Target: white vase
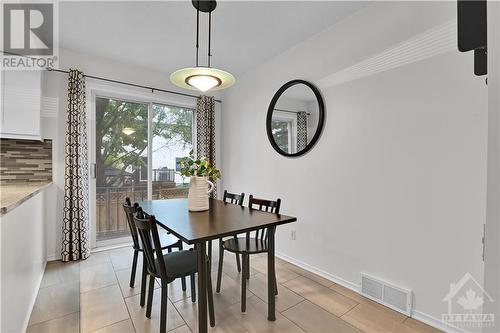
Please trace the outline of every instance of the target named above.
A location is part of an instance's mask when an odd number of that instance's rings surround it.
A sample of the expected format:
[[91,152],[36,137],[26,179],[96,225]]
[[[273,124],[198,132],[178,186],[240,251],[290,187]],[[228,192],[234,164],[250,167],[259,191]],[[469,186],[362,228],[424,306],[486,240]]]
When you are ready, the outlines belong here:
[[[188,195],[188,207],[189,211],[205,211],[209,209],[209,204],[208,195],[212,192],[214,188],[214,184],[208,180],[208,177],[192,176],[190,179],[190,185]],[[207,185],[211,187],[207,190]]]

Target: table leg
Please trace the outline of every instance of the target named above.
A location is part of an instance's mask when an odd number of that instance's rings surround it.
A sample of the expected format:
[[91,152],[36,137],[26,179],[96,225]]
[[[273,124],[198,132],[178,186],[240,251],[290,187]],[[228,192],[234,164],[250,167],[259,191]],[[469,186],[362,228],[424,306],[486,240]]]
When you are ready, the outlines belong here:
[[275,227],[273,226],[268,228],[268,270],[267,268],[268,276],[268,321],[275,321],[276,317],[275,316]]
[[198,270],[198,333],[207,333],[208,329],[207,322],[207,279],[206,250],[206,242],[203,241],[197,244]]

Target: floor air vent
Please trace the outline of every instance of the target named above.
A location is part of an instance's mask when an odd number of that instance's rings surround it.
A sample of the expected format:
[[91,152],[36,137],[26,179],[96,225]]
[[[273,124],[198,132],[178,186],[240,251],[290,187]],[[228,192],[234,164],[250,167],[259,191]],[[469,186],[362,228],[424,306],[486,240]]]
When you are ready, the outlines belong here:
[[412,295],[411,290],[400,288],[361,272],[361,293],[365,296],[373,300],[409,316],[411,315]]

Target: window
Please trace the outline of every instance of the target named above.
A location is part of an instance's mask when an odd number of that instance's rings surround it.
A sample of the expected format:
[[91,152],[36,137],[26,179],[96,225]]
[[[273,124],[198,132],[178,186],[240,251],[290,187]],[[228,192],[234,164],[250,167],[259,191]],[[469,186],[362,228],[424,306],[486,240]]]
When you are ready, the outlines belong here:
[[129,230],[121,206],[127,196],[134,200],[139,200],[147,197],[147,183],[142,181],[144,167],[147,165],[148,129],[148,103],[138,103],[116,99],[101,97],[96,97],[96,128],[95,132],[96,162],[96,239],[99,241],[126,236]]
[[272,123],[272,133],[275,141],[281,150],[290,153],[289,146],[290,135],[289,134],[291,125],[291,121],[273,120]]
[[127,196],[132,202],[151,198],[155,199],[187,197],[189,181],[177,173],[177,161],[188,154],[193,147],[193,127],[194,109],[150,102],[138,102],[124,99],[96,96],[95,101],[96,120],[95,125],[95,210],[96,214],[95,219],[96,241],[106,245],[110,240],[128,237],[129,233],[127,222],[122,206]]
[[153,198],[167,198],[187,195],[187,188],[189,181],[177,173],[177,163],[178,159],[188,155],[190,150],[193,149],[193,115],[194,111],[190,109],[173,106],[157,104],[153,104],[152,108],[153,112],[152,127],[152,176]]
[[273,114],[271,125],[272,134],[276,143],[281,150],[285,152],[292,153],[296,152],[297,140],[296,142],[297,125],[296,116],[285,112],[275,111]]

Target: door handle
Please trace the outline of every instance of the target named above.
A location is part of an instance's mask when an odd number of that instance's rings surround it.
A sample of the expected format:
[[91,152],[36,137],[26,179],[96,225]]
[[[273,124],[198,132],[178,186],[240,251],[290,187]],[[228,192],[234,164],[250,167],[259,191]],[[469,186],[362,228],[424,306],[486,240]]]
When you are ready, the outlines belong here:
[[94,179],[96,178],[96,163],[92,163],[91,165],[90,172],[90,177]]

